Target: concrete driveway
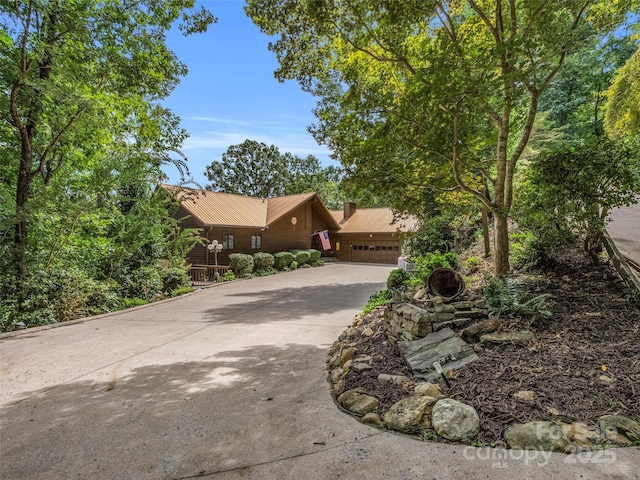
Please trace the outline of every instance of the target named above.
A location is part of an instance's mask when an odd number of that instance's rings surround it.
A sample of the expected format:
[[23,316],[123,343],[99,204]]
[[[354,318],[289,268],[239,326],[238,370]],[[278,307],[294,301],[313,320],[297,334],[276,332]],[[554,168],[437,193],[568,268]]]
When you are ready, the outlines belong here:
[[579,457],[429,443],[367,427],[339,410],[332,401],[324,367],[328,348],[372,293],[382,288],[391,266],[337,264],[216,286],[182,299],[50,329],[36,329],[0,337],[0,479],[238,479],[390,479],[527,478],[638,479],[640,453],[639,449],[614,449]]

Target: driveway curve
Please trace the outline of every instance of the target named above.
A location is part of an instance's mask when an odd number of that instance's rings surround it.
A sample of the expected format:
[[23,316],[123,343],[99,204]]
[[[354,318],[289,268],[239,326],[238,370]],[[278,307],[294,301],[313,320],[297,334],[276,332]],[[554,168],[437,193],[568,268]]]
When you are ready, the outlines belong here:
[[382,288],[391,266],[352,264],[331,264],[324,267],[223,284],[172,301],[48,329],[35,329],[0,337],[0,478],[5,479],[284,479],[373,479],[541,478],[638,479],[639,449],[614,449],[581,457],[428,443],[368,427],[341,412],[332,401],[324,367],[328,348],[371,295]]

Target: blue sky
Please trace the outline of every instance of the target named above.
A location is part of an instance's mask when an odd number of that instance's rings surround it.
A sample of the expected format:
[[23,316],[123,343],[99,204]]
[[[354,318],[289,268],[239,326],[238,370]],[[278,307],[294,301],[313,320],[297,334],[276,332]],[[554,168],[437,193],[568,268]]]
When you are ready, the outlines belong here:
[[[244,13],[245,2],[241,0],[209,0],[202,3],[218,18],[218,23],[211,25],[207,33],[184,38],[176,29],[168,35],[168,46],[189,69],[189,73],[163,103],[182,119],[182,126],[191,134],[183,149],[193,178],[203,186],[207,181],[204,175],[205,166],[219,158],[228,147],[250,139],[277,146],[282,153],[287,152],[301,156],[313,154],[326,166],[332,163],[327,147],[318,145],[305,128],[315,120],[312,111],[315,105],[314,97],[304,92],[295,81],[280,83],[272,75],[278,64],[275,55],[267,49],[269,38],[261,32]],[[169,177],[169,183],[177,183],[180,175],[174,166],[168,166],[163,169]]]

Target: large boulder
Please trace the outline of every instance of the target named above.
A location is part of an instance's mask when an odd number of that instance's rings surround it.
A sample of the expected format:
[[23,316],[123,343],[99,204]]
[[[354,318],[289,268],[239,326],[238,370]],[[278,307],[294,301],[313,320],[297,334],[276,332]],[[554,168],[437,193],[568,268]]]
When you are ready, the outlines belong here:
[[431,422],[437,434],[447,439],[455,441],[468,441],[474,438],[479,432],[479,418],[477,413],[473,407],[462,403],[452,399],[441,399],[433,407]]
[[419,431],[430,427],[429,416],[430,407],[436,403],[437,399],[432,397],[424,396],[414,396],[405,398],[392,405],[388,411],[384,416],[384,422],[390,428],[405,433],[415,433]]
[[378,399],[368,395],[361,389],[352,389],[341,394],[337,399],[338,403],[344,407],[347,410],[357,415],[363,416],[377,409],[379,405]]
[[523,424],[515,424],[508,427],[504,432],[504,437],[507,444],[510,448],[528,450],[532,450],[553,451],[562,452],[568,444],[562,428],[556,424],[546,421],[531,421]]

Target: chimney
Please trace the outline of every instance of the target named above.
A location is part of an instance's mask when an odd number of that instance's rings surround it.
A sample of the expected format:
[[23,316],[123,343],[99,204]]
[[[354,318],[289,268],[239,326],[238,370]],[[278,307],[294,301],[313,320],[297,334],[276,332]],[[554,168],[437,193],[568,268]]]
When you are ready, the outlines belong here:
[[343,218],[346,220],[356,212],[356,203],[352,202],[344,202]]

